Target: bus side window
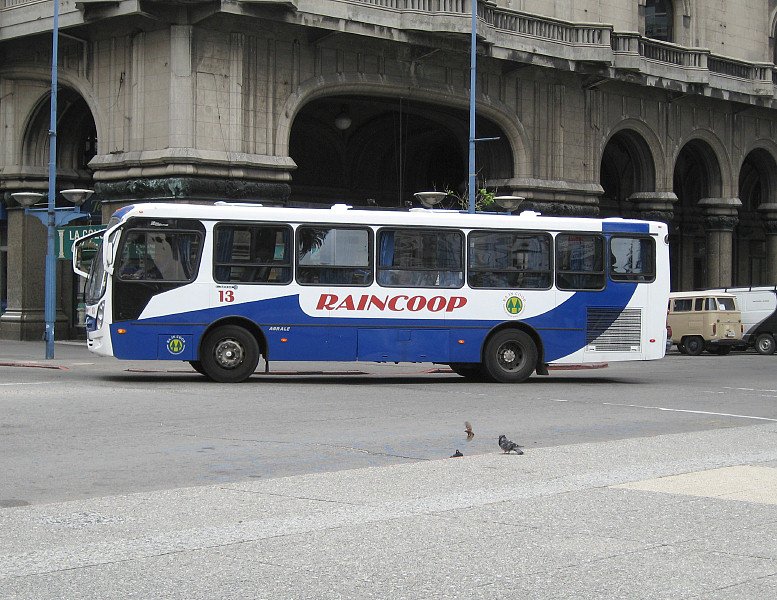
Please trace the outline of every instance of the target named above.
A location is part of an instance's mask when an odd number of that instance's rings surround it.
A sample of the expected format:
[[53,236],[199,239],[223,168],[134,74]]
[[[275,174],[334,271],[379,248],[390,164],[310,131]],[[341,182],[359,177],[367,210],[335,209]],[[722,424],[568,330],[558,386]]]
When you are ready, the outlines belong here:
[[300,226],[297,230],[297,282],[304,285],[323,285],[366,286],[371,284],[373,280],[372,251],[372,231],[367,228],[340,226]]
[[235,224],[223,223],[216,226],[215,231],[214,266],[214,280],[223,283],[231,282],[285,284],[291,282],[291,230],[288,226],[280,225],[250,224]]
[[556,279],[558,288],[564,290],[598,290],[604,288],[605,281],[603,251],[603,237],[593,234],[559,234],[556,238]]
[[377,278],[380,285],[388,287],[421,287],[458,288],[462,286],[464,279],[463,256],[463,234],[459,231],[414,229],[382,229],[379,234]]
[[551,265],[551,250],[552,239],[549,234],[539,233],[504,231],[474,231],[469,234],[468,279],[469,287],[478,288],[509,289],[515,288],[534,289],[546,289],[550,287],[552,278]]
[[655,280],[655,245],[653,239],[647,237],[613,236],[610,240],[610,278],[614,281],[628,281],[647,282]]

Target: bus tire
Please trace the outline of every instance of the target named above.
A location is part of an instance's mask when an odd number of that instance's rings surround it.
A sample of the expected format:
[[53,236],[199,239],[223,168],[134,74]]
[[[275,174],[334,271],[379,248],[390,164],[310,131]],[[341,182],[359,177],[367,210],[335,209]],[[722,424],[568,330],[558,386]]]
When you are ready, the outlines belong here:
[[201,364],[206,376],[217,382],[226,383],[236,383],[244,381],[250,377],[255,371],[259,361],[259,346],[254,336],[244,328],[233,325],[226,325],[217,328],[206,334],[202,342],[200,356]]
[[201,361],[188,361],[192,368],[198,373],[207,377],[207,374],[204,369],[202,365]]
[[777,345],[773,336],[768,333],[763,333],[757,336],[754,346],[757,352],[762,355],[769,355],[774,354]]
[[698,336],[690,336],[683,338],[683,345],[685,348],[687,354],[693,356],[697,356],[701,355],[705,348],[705,343],[702,337]]
[[479,363],[449,363],[449,366],[454,373],[463,377],[468,380],[481,382],[489,379],[487,375],[484,373],[483,366]]
[[484,352],[484,365],[486,373],[495,381],[503,383],[516,383],[526,381],[536,367],[538,355],[537,347],[531,337],[525,332],[514,329],[498,331],[487,341]]

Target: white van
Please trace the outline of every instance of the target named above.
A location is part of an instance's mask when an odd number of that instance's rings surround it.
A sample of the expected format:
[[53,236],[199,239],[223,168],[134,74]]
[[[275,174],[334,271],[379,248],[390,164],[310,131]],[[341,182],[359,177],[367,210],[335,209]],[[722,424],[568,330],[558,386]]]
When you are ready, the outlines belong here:
[[710,290],[730,293],[736,295],[738,307],[741,313],[744,332],[741,344],[737,345],[738,348],[754,347],[759,354],[766,355],[774,354],[777,344],[774,339],[777,335],[777,287],[773,286],[749,287],[725,288],[718,290]]

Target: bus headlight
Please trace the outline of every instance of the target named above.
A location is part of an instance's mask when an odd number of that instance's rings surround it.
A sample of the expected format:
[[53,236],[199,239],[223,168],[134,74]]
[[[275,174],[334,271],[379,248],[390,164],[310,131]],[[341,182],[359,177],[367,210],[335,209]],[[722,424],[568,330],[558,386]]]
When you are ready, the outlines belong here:
[[96,316],[96,327],[98,330],[102,328],[104,316],[105,301],[101,301],[98,306]]

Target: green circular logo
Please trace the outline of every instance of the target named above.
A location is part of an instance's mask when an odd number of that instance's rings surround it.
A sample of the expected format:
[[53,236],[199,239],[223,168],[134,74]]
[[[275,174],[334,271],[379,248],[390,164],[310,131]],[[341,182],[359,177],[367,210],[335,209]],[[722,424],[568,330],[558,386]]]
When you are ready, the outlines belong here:
[[519,297],[515,296],[511,296],[506,299],[505,304],[505,309],[508,314],[515,315],[519,314],[523,308],[523,300]]
[[175,355],[180,354],[184,351],[185,346],[185,342],[183,338],[176,336],[168,339],[167,344],[167,348],[170,353]]

